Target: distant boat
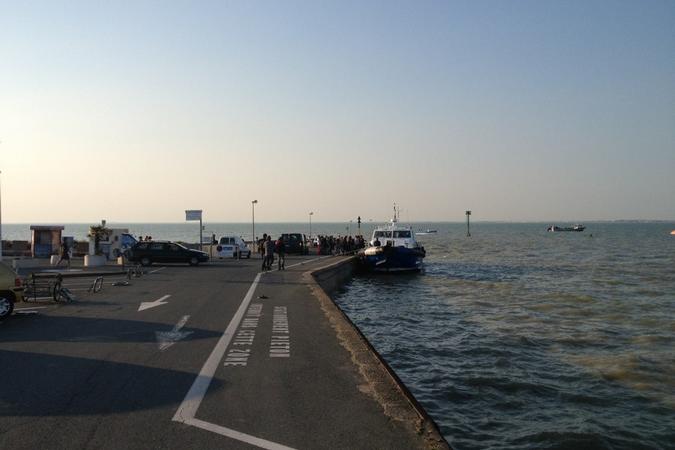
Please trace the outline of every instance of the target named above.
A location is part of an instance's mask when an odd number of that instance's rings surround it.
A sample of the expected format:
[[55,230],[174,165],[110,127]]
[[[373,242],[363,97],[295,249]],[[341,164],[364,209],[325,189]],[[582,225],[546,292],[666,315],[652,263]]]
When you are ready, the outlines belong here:
[[581,232],[585,230],[585,226],[584,226],[580,224],[576,224],[571,227],[561,227],[554,225],[549,226],[547,230],[547,231],[552,232]]
[[421,231],[421,230],[417,232],[417,235],[425,235],[437,233],[437,230],[433,229],[428,229],[425,231]]

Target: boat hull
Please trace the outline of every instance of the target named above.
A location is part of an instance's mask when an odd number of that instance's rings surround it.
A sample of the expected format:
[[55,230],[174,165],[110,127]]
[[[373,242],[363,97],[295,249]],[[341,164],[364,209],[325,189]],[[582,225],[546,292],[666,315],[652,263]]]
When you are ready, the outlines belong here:
[[359,255],[361,264],[364,270],[372,272],[412,272],[421,270],[425,255],[425,251],[421,248],[389,247],[380,247],[367,249]]
[[581,232],[585,230],[585,226],[564,227],[563,227],[552,226],[547,229],[547,231],[552,232]]

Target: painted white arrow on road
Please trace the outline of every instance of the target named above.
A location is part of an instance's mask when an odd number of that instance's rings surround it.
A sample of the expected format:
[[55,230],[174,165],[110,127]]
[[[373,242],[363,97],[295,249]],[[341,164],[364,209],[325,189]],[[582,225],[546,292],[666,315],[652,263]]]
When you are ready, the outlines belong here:
[[172,295],[166,295],[152,302],[142,302],[139,307],[138,311],[142,311],[148,309],[168,303],[168,302],[163,301],[165,300],[171,296]]
[[159,345],[159,349],[163,351],[164,350],[193,333],[192,331],[181,331],[187,322],[190,316],[188,315],[182,317],[180,321],[175,325],[172,331],[168,332],[156,332],[156,337]]

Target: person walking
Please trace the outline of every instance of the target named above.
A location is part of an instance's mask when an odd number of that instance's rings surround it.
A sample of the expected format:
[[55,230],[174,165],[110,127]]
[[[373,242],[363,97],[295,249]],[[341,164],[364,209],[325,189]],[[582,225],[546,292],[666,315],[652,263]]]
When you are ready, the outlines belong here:
[[67,264],[67,268],[70,269],[71,263],[71,250],[66,242],[64,241],[61,246],[60,253],[60,258],[56,266],[60,266],[60,263],[65,260]]
[[275,245],[276,252],[278,256],[278,270],[285,270],[285,252],[286,250],[284,241],[283,236],[280,236]]

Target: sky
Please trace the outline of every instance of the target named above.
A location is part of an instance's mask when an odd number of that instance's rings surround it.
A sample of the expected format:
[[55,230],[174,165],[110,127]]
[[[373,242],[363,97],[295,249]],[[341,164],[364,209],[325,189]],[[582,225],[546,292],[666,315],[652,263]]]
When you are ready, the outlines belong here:
[[406,218],[415,221],[459,221],[470,208],[473,220],[538,221],[547,220],[675,219],[675,2],[671,1],[253,1],[20,2],[0,0],[0,174],[3,223],[181,222],[186,209],[203,209],[205,220],[231,222],[250,221],[252,200],[257,199],[256,222],[306,221],[311,210],[315,222],[345,221],[360,216],[386,220],[396,202]]

